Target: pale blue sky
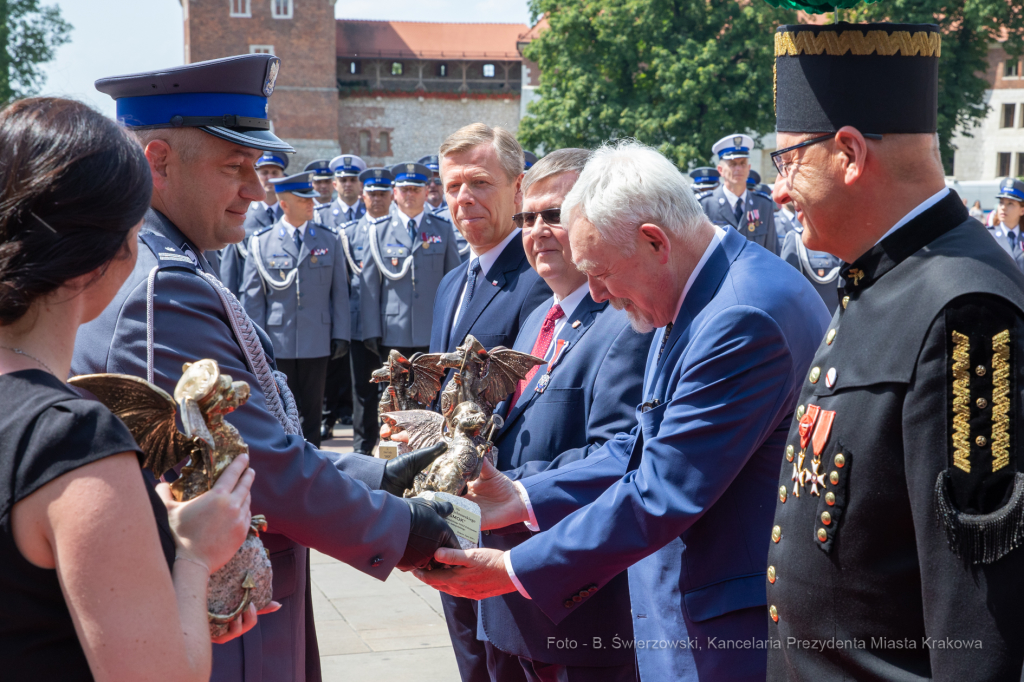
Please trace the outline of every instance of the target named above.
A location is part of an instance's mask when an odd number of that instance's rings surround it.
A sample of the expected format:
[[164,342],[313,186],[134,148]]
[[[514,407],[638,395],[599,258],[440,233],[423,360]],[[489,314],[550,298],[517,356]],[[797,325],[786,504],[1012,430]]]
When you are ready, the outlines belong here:
[[[183,64],[183,39],[182,10],[179,0],[57,0],[63,15],[74,27],[70,43],[59,49],[55,60],[46,67],[48,78],[41,94],[67,96],[82,100],[113,117],[114,101],[94,90],[93,82],[102,77]],[[400,19],[410,21],[528,23],[529,15],[526,0],[389,0],[338,0],[335,9],[337,18],[380,19]]]

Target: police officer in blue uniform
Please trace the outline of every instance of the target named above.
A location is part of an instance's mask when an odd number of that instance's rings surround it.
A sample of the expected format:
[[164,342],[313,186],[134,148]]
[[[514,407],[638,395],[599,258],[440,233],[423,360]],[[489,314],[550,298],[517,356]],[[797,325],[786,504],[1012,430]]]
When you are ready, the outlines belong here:
[[360,218],[364,215],[366,210],[361,197],[362,187],[359,178],[360,173],[368,166],[359,156],[344,154],[331,159],[329,167],[334,174],[334,187],[337,191],[337,196],[330,206],[320,210],[318,215],[321,223],[336,228],[346,223]]
[[790,201],[780,207],[774,214],[775,223],[780,252],[781,253],[786,236],[791,232],[796,231],[802,231],[803,228],[793,209],[793,203]]
[[720,175],[717,169],[712,167],[699,167],[689,172],[689,175],[693,181],[692,188],[695,194],[699,197],[705,193],[709,193],[719,186]]
[[221,259],[219,273],[221,280],[235,296],[239,296],[245,262],[248,256],[247,246],[249,238],[256,232],[273,224],[281,218],[282,213],[271,180],[283,177],[289,162],[287,153],[267,151],[255,162],[255,167],[266,195],[266,199],[250,204],[243,226],[245,237],[241,243],[230,244],[220,251]]
[[774,222],[775,205],[771,199],[747,190],[747,180],[750,172],[749,155],[754,142],[750,136],[742,134],[728,135],[714,144],[713,151],[720,159],[717,168],[721,177],[721,185],[710,193],[699,196],[700,204],[711,221],[720,227],[731,226],[749,239],[777,255],[779,250]]
[[[433,507],[399,497],[434,453],[386,461],[351,455],[324,454],[302,439],[291,391],[276,365],[270,339],[248,316],[237,300],[212,273],[203,253],[243,238],[241,214],[248,202],[260,201],[264,196],[253,166],[261,150],[282,153],[293,149],[272,133],[265,113],[282,62],[271,54],[248,54],[151,72],[101,79],[96,88],[117,100],[117,118],[140,137],[155,175],[162,174],[139,234],[135,266],[113,301],[98,318],[79,329],[72,367],[73,374],[113,372],[145,378],[171,393],[181,375],[183,363],[206,357],[217,361],[222,371],[252,387],[250,399],[228,417],[248,446],[251,467],[258,472],[251,491],[253,509],[266,516],[270,529],[261,535],[274,571],[274,598],[283,604],[279,611],[261,616],[256,626],[240,638],[213,646],[212,681],[320,679],[316,646],[308,572],[308,547],[313,547],[383,581],[395,566],[424,565],[439,544],[454,546],[448,529]],[[177,152],[197,144],[204,150],[199,161]],[[238,165],[235,174],[222,173],[225,165]]]
[[[360,174],[359,180],[363,183],[363,200],[368,212],[357,221],[346,223],[339,231],[339,237],[350,275],[349,292],[351,319],[351,342],[348,358],[351,380],[344,388],[352,397],[353,451],[364,454],[371,454],[378,436],[377,426],[378,386],[371,382],[371,373],[382,364],[376,345],[371,349],[364,341],[361,316],[360,283],[364,260],[369,257],[368,240],[370,227],[389,220],[394,180],[389,168],[368,168]],[[328,414],[324,420],[333,422],[333,415]],[[331,409],[332,405],[329,399],[326,406]]]
[[312,172],[304,173],[273,180],[283,212],[282,218],[272,226],[256,233],[250,240],[250,253],[243,276],[242,302],[249,316],[270,335],[279,367],[286,375],[295,397],[305,439],[319,447],[321,439],[321,411],[328,360],[341,358],[347,353],[350,329],[347,268],[336,229],[313,223],[313,200],[317,195],[312,186]]
[[787,233],[779,256],[793,266],[805,276],[820,296],[828,309],[830,314],[834,314],[840,300],[840,288],[845,285],[840,275],[842,264],[841,259],[827,252],[810,250],[803,243],[802,238],[803,228],[795,219],[796,227]]
[[313,187],[317,194],[314,200],[314,219],[322,224],[327,224],[320,216],[321,211],[327,210],[333,200],[333,182],[334,174],[329,165],[329,159],[318,159],[307,164],[303,171],[312,172]]
[[429,346],[435,294],[445,274],[460,264],[451,224],[425,210],[425,185],[431,171],[420,163],[409,162],[395,165],[391,169],[395,183],[395,206],[388,221],[369,226],[368,243],[369,257],[364,257],[360,284],[362,335],[372,349],[376,345],[382,357],[387,357],[389,349],[396,349],[407,357],[416,352],[426,352]]
[[989,232],[996,240],[1014,259],[1019,268],[1024,269],[1024,241],[1022,241],[1021,218],[1024,211],[1024,182],[1013,178],[1005,178],[1000,181],[999,191],[997,195],[999,202],[996,211],[996,218],[1000,223],[987,228]]

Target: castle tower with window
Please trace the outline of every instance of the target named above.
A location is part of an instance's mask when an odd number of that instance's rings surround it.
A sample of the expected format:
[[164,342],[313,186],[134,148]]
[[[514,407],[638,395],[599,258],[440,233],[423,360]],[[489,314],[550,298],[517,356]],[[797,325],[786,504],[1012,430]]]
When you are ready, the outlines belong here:
[[268,52],[281,58],[282,66],[269,110],[274,132],[297,149],[289,168],[300,170],[308,161],[318,158],[331,158],[341,153],[338,143],[338,94],[336,75],[334,0],[180,0],[183,6],[185,63],[190,63],[245,53]]
[[522,94],[536,84],[536,65],[524,65],[519,49],[537,34],[522,24],[470,24],[334,19],[335,0],[180,0],[184,13],[185,63],[255,52],[269,52],[282,58],[282,69],[268,110],[275,133],[297,149],[289,168],[300,169],[310,160],[349,153],[363,157],[370,165],[390,165],[434,154],[445,137],[460,127],[478,121],[516,131],[526,106]]

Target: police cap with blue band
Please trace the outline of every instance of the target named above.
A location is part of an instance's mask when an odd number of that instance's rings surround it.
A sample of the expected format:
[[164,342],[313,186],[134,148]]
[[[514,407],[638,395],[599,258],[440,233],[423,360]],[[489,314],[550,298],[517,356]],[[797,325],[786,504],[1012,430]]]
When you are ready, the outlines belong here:
[[306,198],[314,198],[320,195],[313,188],[312,181],[313,175],[311,172],[305,171],[301,173],[282,178],[274,178],[269,181],[274,187],[276,193],[290,193],[296,196]]
[[529,170],[533,165],[537,163],[538,157],[534,153],[524,150],[524,172]]
[[325,159],[312,161],[305,166],[304,171],[312,172],[315,179],[320,180],[332,177],[334,172],[330,169],[329,161]]
[[333,158],[329,163],[329,167],[336,177],[358,177],[362,171],[366,169],[367,165],[364,160],[357,156],[349,154],[344,154]]
[[395,182],[395,186],[425,186],[426,182],[432,175],[430,169],[421,163],[407,162],[394,165],[391,169]]
[[280,167],[282,171],[286,170],[289,163],[288,157],[282,153],[276,153],[266,152],[255,162],[254,167],[258,169],[265,166],[272,165]]
[[265,54],[248,54],[213,60],[148,72],[103,78],[95,82],[96,89],[116,100],[118,121],[132,130],[193,127],[225,140],[258,150],[294,153],[294,149],[271,132],[268,116],[268,99],[273,93],[281,62],[279,58]]
[[360,173],[359,179],[363,184],[364,191],[388,191],[392,189],[394,184],[394,179],[390,169],[386,168],[369,168]]
[[721,160],[726,160],[738,158],[748,158],[754,145],[753,140],[749,135],[741,134],[735,134],[724,137],[715,143],[712,149],[713,153],[718,155]]
[[690,171],[689,175],[693,181],[696,188],[700,190],[711,189],[717,186],[720,180],[720,174],[716,168],[710,167],[700,167]]
[[1001,179],[998,192],[996,198],[1004,198],[1024,203],[1024,182],[1013,178],[1007,178]]
[[439,157],[436,155],[429,155],[421,158],[416,162],[425,165],[434,175],[439,175]]
[[746,182],[748,189],[754,190],[761,182],[761,178],[758,172],[752,169],[749,172],[748,177]]

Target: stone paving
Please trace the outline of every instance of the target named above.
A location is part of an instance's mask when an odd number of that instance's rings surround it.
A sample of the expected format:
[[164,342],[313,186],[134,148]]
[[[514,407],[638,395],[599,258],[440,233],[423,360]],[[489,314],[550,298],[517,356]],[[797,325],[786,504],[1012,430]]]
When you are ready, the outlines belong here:
[[[459,676],[438,593],[405,573],[396,571],[383,583],[314,550],[311,561],[313,601],[324,682],[458,682]],[[341,452],[351,451],[351,426],[335,428],[335,437],[323,443],[323,449]]]

